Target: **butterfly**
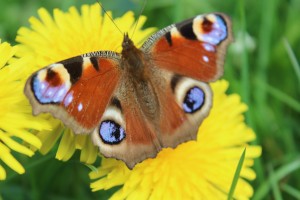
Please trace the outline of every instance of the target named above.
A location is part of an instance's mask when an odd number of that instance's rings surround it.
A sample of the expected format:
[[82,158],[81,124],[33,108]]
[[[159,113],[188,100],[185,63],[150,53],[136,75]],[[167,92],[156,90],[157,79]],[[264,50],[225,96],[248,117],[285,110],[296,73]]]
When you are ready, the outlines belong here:
[[223,13],[211,13],[202,15],[165,27],[148,38],[141,47],[137,48],[127,34],[124,34],[121,53],[110,51],[103,51],[91,52],[51,64],[32,74],[27,80],[24,91],[32,106],[34,115],[45,112],[50,113],[55,117],[59,119],[76,134],[90,133],[93,142],[105,157],[112,157],[124,161],[130,169],[145,159],[155,157],[160,150],[165,147],[170,147],[174,148],[179,144],[196,138],[199,126],[208,115],[211,108],[213,95],[209,83],[218,79],[223,74],[224,62],[227,46],[232,40],[231,20]]

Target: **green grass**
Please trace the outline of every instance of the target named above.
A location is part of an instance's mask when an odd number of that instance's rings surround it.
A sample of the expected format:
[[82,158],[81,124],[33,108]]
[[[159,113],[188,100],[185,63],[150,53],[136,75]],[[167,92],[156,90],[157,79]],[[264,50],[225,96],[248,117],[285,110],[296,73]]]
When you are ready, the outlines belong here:
[[229,200],[233,199],[235,189],[239,179],[240,175],[243,165],[245,158],[246,153],[246,149],[245,148],[241,156],[237,166],[236,169],[231,185],[228,195],[227,200]]
[[[174,22],[202,13],[214,11],[225,12],[231,16],[235,35],[242,34],[235,42],[245,47],[238,52],[232,44],[227,56],[224,78],[230,81],[230,92],[239,93],[244,101],[249,105],[249,110],[246,114],[247,123],[254,129],[257,135],[256,144],[263,146],[263,155],[256,161],[254,167],[258,178],[252,182],[255,191],[253,199],[300,199],[300,153],[300,100],[300,27],[299,22],[300,0],[271,0],[257,1],[243,0],[237,1],[205,0],[149,0],[143,14],[149,18],[145,26],[154,26],[161,28]],[[92,193],[89,188],[89,181],[87,174],[90,169],[84,165],[79,163],[76,157],[65,163],[60,162],[54,159],[54,154],[50,154],[45,157],[37,155],[30,159],[20,157],[28,172],[20,176],[8,170],[9,178],[4,182],[0,182],[0,199],[40,199],[43,192],[49,193],[50,199],[94,199],[99,196],[105,200],[114,190]],[[29,16],[36,16],[36,11],[39,7],[43,6],[50,10],[56,7],[65,10],[72,5],[79,6],[84,3],[94,3],[95,1],[70,0],[66,1],[54,0],[50,1],[22,0],[12,0],[8,1],[0,1],[1,12],[0,17],[0,38],[13,44],[19,26],[27,26]],[[127,10],[133,10],[137,14],[143,2],[126,0],[111,1],[105,0],[103,4],[107,10],[113,10],[115,16],[119,16]],[[251,47],[245,40],[249,35],[255,45]],[[10,198],[13,193],[14,198]],[[54,181],[53,176],[57,177]]]

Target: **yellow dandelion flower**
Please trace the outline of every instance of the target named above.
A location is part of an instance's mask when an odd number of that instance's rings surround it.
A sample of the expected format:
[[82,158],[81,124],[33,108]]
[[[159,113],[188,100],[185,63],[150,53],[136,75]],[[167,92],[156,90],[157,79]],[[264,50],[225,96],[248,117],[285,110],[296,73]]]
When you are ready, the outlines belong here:
[[90,173],[91,179],[98,179],[91,184],[91,188],[95,191],[103,189],[108,189],[116,186],[123,185],[112,197],[112,199],[221,199],[226,199],[231,185],[236,168],[243,150],[247,149],[244,163],[234,195],[238,199],[249,199],[253,194],[253,190],[250,184],[245,180],[253,180],[256,176],[255,172],[251,169],[255,158],[259,157],[261,153],[261,147],[250,145],[249,142],[255,140],[255,134],[250,128],[245,125],[243,114],[247,108],[246,104],[241,103],[239,95],[235,94],[229,95],[225,93],[228,87],[228,82],[223,80],[210,84],[214,93],[214,97],[212,110],[199,129],[197,141],[192,141],[179,145],[176,149],[167,148],[162,150],[155,159],[148,159],[137,165],[130,171],[123,162],[112,159],[103,158],[102,163],[98,170]]
[[11,150],[31,157],[35,153],[26,144],[26,143],[31,145],[36,148],[41,148],[41,142],[35,135],[30,132],[30,130],[42,130],[50,128],[46,121],[40,120],[36,120],[31,114],[31,109],[28,102],[23,94],[24,81],[21,80],[24,74],[23,68],[28,64],[28,58],[17,59],[13,58],[17,50],[16,48],[5,42],[2,44],[0,40],[0,113],[0,180],[4,180],[6,177],[6,172],[3,166],[3,163],[18,173],[21,174],[25,172],[24,168],[15,158],[11,153]]
[[[81,14],[75,7],[71,7],[66,13],[56,8],[53,13],[53,17],[43,8],[38,10],[39,19],[34,17],[29,18],[30,28],[23,27],[19,29],[17,39],[20,44],[17,54],[20,57],[29,57],[33,58],[27,66],[27,72],[28,76],[35,71],[40,68],[55,62],[89,52],[103,50],[108,50],[121,51],[121,43],[123,36],[117,29],[111,21],[108,16],[102,16],[99,4],[93,5],[83,5],[81,8]],[[41,153],[47,153],[62,136],[56,157],[58,160],[68,160],[73,154],[76,148],[81,150],[81,161],[87,163],[93,163],[96,158],[98,150],[92,143],[89,137],[82,135],[74,135],[70,130],[65,128],[59,121],[48,117],[51,122],[52,120],[53,130],[51,131],[44,130],[36,135],[42,140]],[[115,22],[121,30],[132,31],[135,25],[135,21],[133,12],[127,12],[122,17],[114,19]],[[143,30],[140,29],[146,20],[145,16],[141,16],[135,31],[134,38],[135,42],[140,42],[153,32],[154,28],[150,28]]]

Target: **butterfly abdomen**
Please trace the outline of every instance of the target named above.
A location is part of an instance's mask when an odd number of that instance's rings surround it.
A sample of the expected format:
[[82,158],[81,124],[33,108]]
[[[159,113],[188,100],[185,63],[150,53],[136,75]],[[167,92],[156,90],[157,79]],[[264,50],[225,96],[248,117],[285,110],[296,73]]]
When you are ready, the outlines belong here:
[[139,107],[139,108],[144,116],[149,122],[153,122],[159,118],[159,103],[157,98],[157,94],[156,94],[151,82],[151,80],[146,78],[144,79],[137,78],[136,76],[129,75],[125,75],[124,77],[123,75],[123,79],[121,82],[123,83],[120,89],[120,93],[122,97],[125,101],[129,101],[131,105],[129,106]]

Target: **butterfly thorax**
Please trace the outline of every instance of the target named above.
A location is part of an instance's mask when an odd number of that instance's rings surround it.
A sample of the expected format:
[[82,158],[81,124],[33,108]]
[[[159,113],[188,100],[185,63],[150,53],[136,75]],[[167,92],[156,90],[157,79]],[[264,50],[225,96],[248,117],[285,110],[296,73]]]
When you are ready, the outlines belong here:
[[138,80],[144,80],[146,79],[145,75],[145,64],[144,53],[136,47],[131,39],[129,38],[128,34],[124,34],[124,38],[122,44],[122,68],[126,70],[133,77]]

